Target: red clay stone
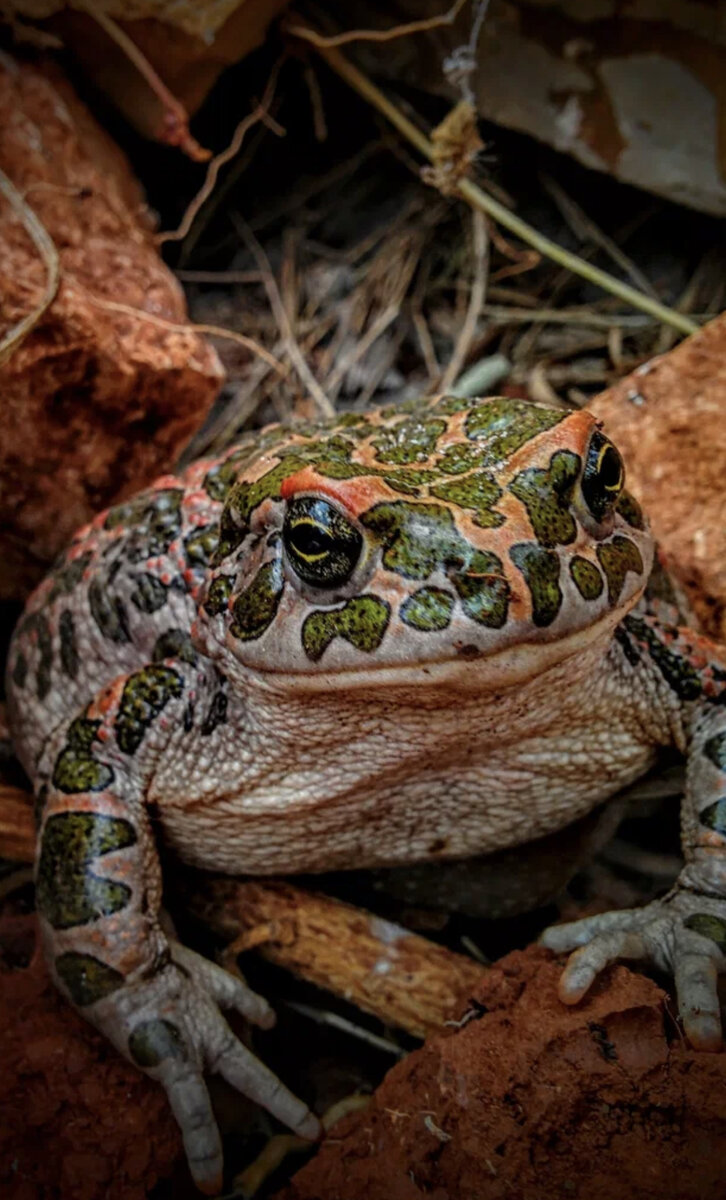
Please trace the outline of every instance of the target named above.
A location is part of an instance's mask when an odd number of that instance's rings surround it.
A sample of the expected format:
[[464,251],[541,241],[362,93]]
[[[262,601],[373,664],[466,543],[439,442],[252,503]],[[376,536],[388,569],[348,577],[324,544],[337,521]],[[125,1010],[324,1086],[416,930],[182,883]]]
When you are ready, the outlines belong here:
[[582,1005],[568,1009],[558,1000],[556,989],[561,967],[542,949],[512,953],[494,967],[478,1000],[489,1010],[453,1035],[433,1038],[389,1073],[367,1109],[338,1123],[314,1159],[298,1173],[276,1200],[449,1200],[650,1200],[722,1200],[726,1193],[726,1055],[693,1053],[683,1042],[669,1013],[667,997],[654,983],[619,966],[605,975]]
[[[0,447],[0,508],[2,512],[0,598],[22,597],[77,528],[109,502],[133,492],[167,469],[205,417],[223,376],[217,355],[188,324],[182,289],[157,254],[140,190],[123,155],[95,122],[56,69],[30,67],[2,55],[0,59],[0,166],[49,232],[60,257],[61,283],[55,302],[0,369],[3,420]],[[0,340],[40,302],[47,270],[26,230],[5,200],[0,198]],[[175,324],[177,328],[152,323],[145,315]],[[103,305],[108,302],[127,306],[127,313]]]
[[726,316],[721,315],[669,353],[648,362],[593,401],[588,407],[605,421],[605,431],[613,438],[626,459],[628,485],[645,507],[654,532],[667,557],[668,568],[683,586],[705,632],[719,640],[726,641],[726,494],[724,490],[724,465],[726,461]]
[[[0,961],[0,1193],[7,1200],[144,1200],[158,1180],[168,1176],[182,1154],[181,1140],[163,1091],[124,1061],[62,998],[51,982],[39,955],[27,969],[9,969]],[[32,944],[34,917],[27,917],[28,944]],[[0,949],[6,921],[0,919]]]

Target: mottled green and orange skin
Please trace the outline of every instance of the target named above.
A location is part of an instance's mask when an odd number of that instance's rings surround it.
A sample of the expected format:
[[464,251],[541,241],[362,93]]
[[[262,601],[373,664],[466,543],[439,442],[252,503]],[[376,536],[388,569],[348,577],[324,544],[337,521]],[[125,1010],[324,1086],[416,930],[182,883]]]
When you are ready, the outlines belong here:
[[[639,604],[652,565],[653,543],[635,500],[619,490],[601,504],[586,484],[599,432],[594,418],[502,399],[463,401],[442,397],[402,408],[344,415],[320,426],[262,430],[214,462],[201,462],[96,518],[32,597],[13,640],[9,663],[10,714],[18,752],[36,787],[39,826],[38,903],[49,961],[66,994],[129,1056],[168,1088],[197,1180],[211,1189],[219,1180],[219,1147],[200,1075],[205,1067],[220,1071],[295,1127],[314,1135],[315,1121],[233,1038],[217,1007],[229,1003],[264,1024],[271,1018],[264,1002],[165,936],[156,837],[198,866],[239,873],[315,871],[477,855],[533,840],[575,821],[649,768],[659,745],[676,744],[688,757],[688,791],[683,810],[684,870],[674,891],[656,905],[549,931],[549,945],[580,949],[563,976],[563,999],[575,1001],[612,957],[644,958],[675,972],[687,1032],[698,1045],[715,1045],[721,1037],[714,978],[726,961],[726,666],[722,652],[690,630],[665,624]],[[362,548],[350,574],[335,587],[315,587],[298,575],[283,533],[286,513],[306,498],[325,499]]]

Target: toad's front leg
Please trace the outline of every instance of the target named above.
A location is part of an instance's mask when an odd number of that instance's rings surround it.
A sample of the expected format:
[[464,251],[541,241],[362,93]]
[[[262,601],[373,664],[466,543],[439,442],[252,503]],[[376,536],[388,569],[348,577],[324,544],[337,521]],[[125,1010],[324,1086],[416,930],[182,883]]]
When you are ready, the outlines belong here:
[[302,1103],[236,1039],[219,1008],[233,1008],[263,1028],[275,1023],[268,1003],[226,972],[166,937],[160,925],[161,879],[159,863],[143,798],[159,752],[153,726],[163,713],[165,726],[180,718],[185,689],[193,685],[187,665],[170,662],[152,665],[116,681],[54,739],[45,756],[37,799],[42,803],[37,862],[37,902],[47,957],[56,980],[73,1002],[129,1059],[164,1086],[182,1132],[190,1169],[199,1187],[211,1193],[219,1189],[222,1177],[221,1143],[202,1072],[219,1072],[237,1089],[262,1105],[295,1131],[312,1139],[319,1135],[319,1122]]
[[560,997],[568,1004],[579,1002],[599,972],[616,959],[644,961],[674,975],[680,1013],[688,1039],[698,1049],[713,1050],[722,1048],[722,1031],[717,976],[726,970],[726,660],[719,648],[688,629],[668,627],[650,616],[631,616],[621,626],[622,637],[613,653],[618,674],[644,701],[645,724],[664,741],[673,741],[688,753],[687,789],[682,811],[682,841],[686,865],[668,895],[640,909],[606,913],[548,929],[540,940],[554,951],[573,951],[561,980]]

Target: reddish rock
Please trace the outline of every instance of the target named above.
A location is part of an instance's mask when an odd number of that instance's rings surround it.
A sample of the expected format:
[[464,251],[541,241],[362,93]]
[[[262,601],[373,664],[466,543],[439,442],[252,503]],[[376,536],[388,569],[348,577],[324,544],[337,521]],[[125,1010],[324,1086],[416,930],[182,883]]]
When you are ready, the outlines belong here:
[[720,316],[672,351],[645,364],[596,399],[588,407],[605,421],[605,428],[626,458],[628,484],[644,505],[655,534],[666,553],[669,568],[683,586],[706,633],[726,642],[726,491],[723,484],[726,453],[726,316]]
[[654,983],[619,966],[596,983],[590,998],[575,1008],[564,1007],[555,994],[561,967],[539,948],[510,954],[493,968],[478,999],[488,1010],[453,1035],[433,1038],[390,1072],[366,1109],[339,1122],[315,1158],[298,1173],[276,1200],[491,1200],[653,1200],[722,1200],[726,1192],[726,1055],[694,1054],[684,1045],[668,1012],[668,1000]]
[[[53,67],[41,70],[0,57],[0,166],[49,232],[60,257],[61,281],[56,300],[0,369],[0,387],[3,398],[3,436],[0,445],[0,508],[2,512],[0,598],[23,595],[77,528],[105,505],[138,489],[168,467],[204,418],[221,382],[222,372],[216,353],[187,325],[183,292],[156,252],[140,190],[124,158]],[[8,202],[0,196],[0,340],[39,303],[44,291],[47,266]],[[108,301],[129,307],[126,313],[103,304]]]
[[[129,1065],[64,1001],[52,984],[38,955],[27,969],[12,969],[0,960],[0,1195],[10,1200],[144,1200],[159,1179],[167,1177],[182,1154],[181,1140],[163,1090]],[[4,917],[0,926],[0,946],[11,961],[20,948],[24,923],[26,944],[32,941],[33,918]]]

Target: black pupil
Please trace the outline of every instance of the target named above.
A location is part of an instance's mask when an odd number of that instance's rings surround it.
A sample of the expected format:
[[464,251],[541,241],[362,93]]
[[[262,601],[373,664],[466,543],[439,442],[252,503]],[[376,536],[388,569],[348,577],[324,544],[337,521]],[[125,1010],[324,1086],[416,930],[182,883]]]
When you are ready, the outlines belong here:
[[621,470],[620,459],[617,451],[611,446],[605,450],[601,461],[600,472],[601,480],[604,486],[609,489],[615,488],[619,484],[621,477]]
[[293,528],[292,537],[295,547],[302,555],[309,556],[330,552],[332,539],[326,531],[317,526],[305,523],[301,523]]

